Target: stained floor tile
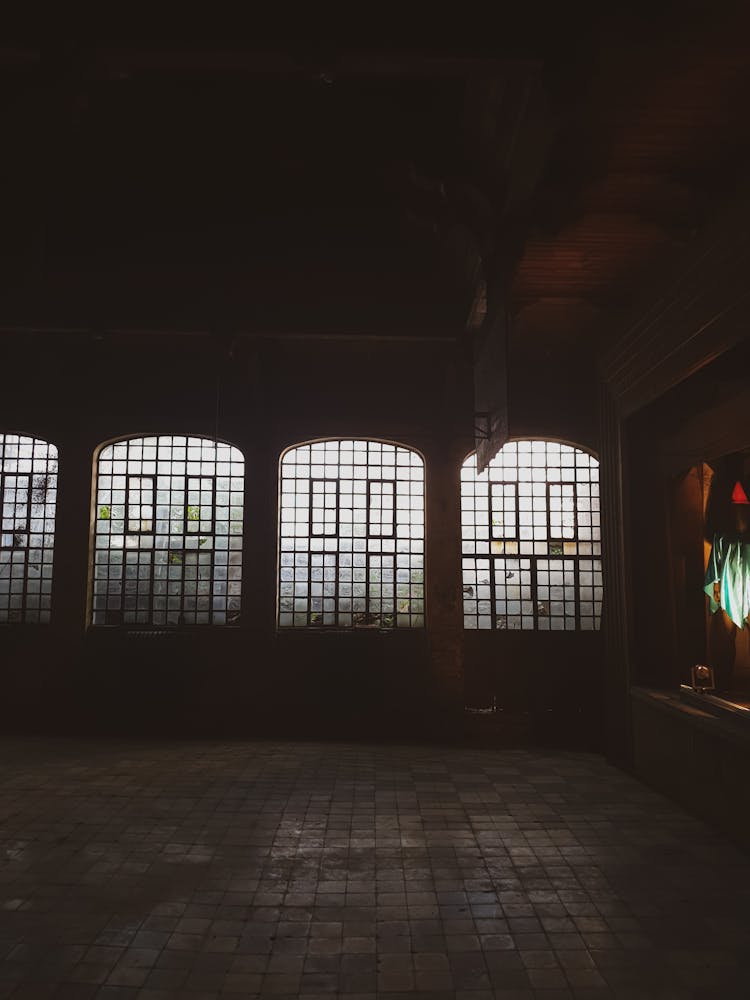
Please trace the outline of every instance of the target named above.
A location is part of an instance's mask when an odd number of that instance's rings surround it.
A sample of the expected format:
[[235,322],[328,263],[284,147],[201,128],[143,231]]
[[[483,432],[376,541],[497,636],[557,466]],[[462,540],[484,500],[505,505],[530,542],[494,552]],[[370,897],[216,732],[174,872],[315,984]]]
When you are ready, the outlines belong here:
[[593,755],[528,751],[293,743],[134,743],[15,740],[0,744],[0,998],[153,998],[289,997],[420,998],[626,1000],[730,1000],[750,997],[750,859],[673,804]]

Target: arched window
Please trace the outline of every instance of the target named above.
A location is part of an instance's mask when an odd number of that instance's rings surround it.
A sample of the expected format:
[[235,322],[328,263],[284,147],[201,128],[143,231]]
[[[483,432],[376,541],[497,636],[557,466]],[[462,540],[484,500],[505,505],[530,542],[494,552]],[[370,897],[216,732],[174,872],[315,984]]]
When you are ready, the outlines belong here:
[[101,447],[97,463],[92,613],[93,625],[169,626],[237,623],[240,609],[244,474],[244,461],[241,452],[233,446],[207,438],[170,435],[129,438]]
[[50,618],[50,611],[57,486],[57,449],[52,445],[35,437],[0,433],[0,623],[48,623]]
[[424,462],[416,450],[375,440],[324,440],[293,447],[282,456],[280,475],[280,519],[278,621],[280,627],[395,628],[424,626]]
[[461,476],[464,625],[469,629],[592,630],[599,629],[602,595],[602,581],[599,506],[599,467],[596,459],[583,450],[553,441],[521,440],[506,443],[484,472],[477,475],[475,454],[463,463]]

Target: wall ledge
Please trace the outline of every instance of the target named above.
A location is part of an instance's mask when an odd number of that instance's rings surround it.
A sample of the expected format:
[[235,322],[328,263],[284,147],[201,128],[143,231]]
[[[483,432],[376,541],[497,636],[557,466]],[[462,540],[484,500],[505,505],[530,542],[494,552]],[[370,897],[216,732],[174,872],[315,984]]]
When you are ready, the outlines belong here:
[[702,707],[682,700],[679,691],[655,689],[636,686],[631,688],[631,699],[648,704],[653,709],[675,716],[681,717],[683,721],[719,739],[728,741],[750,752],[750,723],[728,708],[722,712],[716,703],[719,699],[713,699],[713,704]]

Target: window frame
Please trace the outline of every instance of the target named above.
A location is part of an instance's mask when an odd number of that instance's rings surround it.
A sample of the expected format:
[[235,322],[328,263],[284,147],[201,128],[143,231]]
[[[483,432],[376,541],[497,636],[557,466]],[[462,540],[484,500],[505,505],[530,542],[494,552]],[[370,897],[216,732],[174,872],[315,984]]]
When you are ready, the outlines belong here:
[[[27,474],[19,471],[9,472],[5,469],[7,438],[12,437],[17,438],[17,447],[24,438],[31,442],[32,452],[27,493],[24,527],[20,530],[15,524],[16,511],[13,512],[13,528],[9,533],[15,538],[19,535],[25,536],[25,543],[19,546],[3,544],[3,531],[0,523],[0,553],[23,552],[23,571],[20,578],[23,582],[20,609],[11,608],[12,581],[19,578],[12,575],[13,558],[10,559],[11,572],[9,578],[7,618],[0,620],[0,627],[48,626],[51,622],[53,613],[55,547],[56,543],[60,455],[58,446],[53,442],[34,433],[8,430],[0,432],[3,458],[0,462],[0,520],[4,511],[6,483],[10,476],[16,477]],[[41,531],[32,531],[34,498],[34,478],[38,475],[45,475],[45,498],[43,503],[44,513],[41,519],[43,524]],[[34,596],[34,591],[29,592],[30,552],[40,549],[38,607],[32,609],[28,605],[28,598]],[[44,471],[35,473],[33,465],[38,459],[44,462]],[[44,457],[34,454],[40,445],[48,450]],[[35,534],[40,537],[40,545],[31,545],[32,538]],[[54,489],[54,500],[50,503],[47,493],[49,489]],[[48,478],[54,475],[54,485],[50,486]],[[17,609],[20,614],[15,618],[10,618]],[[50,471],[50,463],[54,463],[54,470]],[[34,615],[33,620],[26,616],[30,613]],[[51,519],[47,514],[52,506]],[[49,567],[49,573],[45,573],[45,567]]]
[[[356,634],[371,631],[391,634],[402,633],[421,633],[425,631],[427,618],[426,605],[426,495],[427,465],[425,456],[419,448],[396,440],[376,437],[334,435],[297,441],[283,449],[278,460],[277,550],[275,628],[278,635],[323,634]],[[419,624],[398,624],[398,557],[401,553],[397,549],[397,511],[398,483],[412,483],[412,476],[400,480],[395,475],[393,479],[365,476],[364,502],[362,509],[364,513],[365,538],[380,541],[393,541],[394,547],[393,552],[371,552],[365,549],[366,562],[364,568],[365,600],[368,605],[371,599],[372,582],[370,578],[372,557],[376,557],[382,563],[384,559],[393,559],[393,626],[367,622],[362,623],[342,624],[338,619],[343,612],[339,609],[340,589],[340,564],[342,553],[339,543],[341,538],[339,531],[341,523],[341,476],[336,476],[337,530],[335,535],[308,534],[308,539],[336,539],[336,550],[323,548],[319,555],[333,557],[330,564],[334,571],[334,596],[328,599],[333,601],[333,612],[337,621],[329,624],[310,622],[310,615],[326,613],[312,610],[312,595],[310,591],[312,580],[312,562],[308,560],[307,571],[308,590],[307,595],[307,624],[281,623],[282,610],[282,583],[282,553],[282,527],[284,512],[284,461],[293,451],[307,447],[344,442],[384,445],[394,449],[394,470],[398,468],[398,449],[417,456],[419,460],[421,473],[421,510],[422,518],[421,551],[416,553],[408,552],[409,560],[416,554],[421,563],[421,567],[409,566],[407,573],[422,572],[422,581],[415,584],[409,581],[409,587],[416,586],[421,588],[421,597],[409,596],[408,600],[417,600],[421,602],[421,611],[409,612],[409,616],[422,618]],[[376,482],[393,483],[394,504],[392,514],[393,529],[391,534],[370,534],[371,502],[370,484]],[[352,606],[351,616],[361,613],[369,618],[376,613],[368,609],[364,612],[355,612]],[[352,557],[352,589],[355,583],[354,576],[354,548],[351,553],[343,552]],[[321,481],[321,477],[309,475],[305,482]],[[324,558],[322,568],[325,582],[326,567]],[[298,555],[294,548],[286,552]],[[369,467],[372,463],[368,462],[362,463]],[[407,496],[412,496],[411,487]],[[313,510],[308,502],[308,511]],[[411,461],[407,468],[413,468]],[[292,608],[291,615],[297,614]]]
[[[93,454],[91,484],[91,525],[89,551],[89,576],[87,592],[86,628],[92,630],[120,630],[138,632],[171,633],[184,630],[235,629],[242,625],[244,597],[245,539],[247,461],[243,452],[235,443],[222,438],[216,438],[209,434],[170,430],[166,431],[147,431],[132,433],[107,440],[98,445]],[[126,459],[124,498],[123,541],[128,535],[137,538],[150,537],[155,540],[157,536],[171,538],[173,533],[170,528],[166,534],[157,530],[158,515],[158,479],[160,475],[169,475],[170,480],[176,473],[159,473],[159,461],[174,462],[174,458],[165,459],[159,457],[159,441],[166,438],[171,440],[170,448],[174,447],[174,439],[185,439],[185,463],[182,518],[171,518],[173,488],[170,482],[170,516],[166,520],[181,524],[181,531],[175,534],[185,542],[192,536],[200,538],[201,531],[199,511],[199,529],[195,532],[188,532],[188,500],[190,480],[212,479],[210,536],[214,541],[218,535],[226,534],[227,542],[226,553],[226,580],[217,581],[214,575],[217,548],[213,543],[210,549],[202,550],[199,543],[195,549],[184,546],[179,550],[183,555],[179,580],[181,587],[178,597],[182,605],[177,618],[182,619],[186,612],[184,606],[186,595],[184,591],[186,565],[191,561],[184,557],[196,553],[196,609],[187,613],[198,616],[197,600],[200,596],[197,585],[200,581],[201,553],[209,553],[209,572],[210,588],[208,594],[208,621],[169,621],[170,608],[164,611],[166,620],[162,622],[153,622],[154,583],[156,566],[153,556],[158,550],[158,546],[142,549],[133,547],[129,549],[124,542],[121,550],[123,554],[122,597],[118,613],[120,621],[94,621],[97,610],[95,606],[97,571],[97,552],[113,552],[113,547],[97,547],[97,524],[100,519],[99,486],[102,452],[107,448],[152,439],[156,441],[155,472],[128,472]],[[216,531],[217,519],[217,501],[218,457],[214,459],[214,474],[208,477],[202,472],[189,473],[187,466],[191,460],[187,451],[194,441],[205,442],[231,449],[230,455],[236,453],[236,458],[230,458],[230,465],[237,462],[242,464],[242,487],[240,491],[232,489],[232,479],[237,478],[231,467],[225,478],[229,478],[228,499],[225,508],[227,512],[226,533]],[[147,576],[149,581],[147,621],[124,621],[125,575],[126,556],[128,552],[148,552],[152,555]],[[152,530],[128,530],[130,478],[153,479],[154,486]],[[216,611],[213,606],[217,582],[223,583],[226,588],[226,605],[222,613],[227,617],[225,621],[215,621]],[[241,514],[239,518],[232,518],[232,508],[237,506],[236,501],[237,496],[241,497]],[[167,599],[169,582],[174,579],[169,572],[170,560],[167,561],[167,573],[163,580],[167,585]],[[230,594],[230,586],[238,582],[239,588],[237,594]],[[230,557],[233,552],[239,553],[239,559],[233,564]],[[232,524],[240,524],[239,531],[231,531]],[[229,608],[233,597],[237,603],[237,608]],[[239,569],[239,575],[233,578],[232,569]],[[239,544],[232,547],[232,538],[239,539]],[[168,544],[165,550],[170,551],[172,547]],[[138,576],[135,582],[139,583],[142,577]],[[115,459],[113,450],[112,461],[120,461]],[[109,599],[109,594],[105,592],[105,598]],[[144,609],[136,608],[135,613]],[[110,506],[116,506],[111,500]],[[199,495],[202,489],[199,485]]]
[[[567,539],[562,525],[562,537],[553,533],[550,487],[556,485],[545,477],[544,505],[546,516],[545,524],[547,552],[523,551],[521,545],[521,523],[518,486],[520,478],[516,480],[516,533],[514,537],[493,538],[492,486],[510,484],[503,469],[487,468],[488,530],[486,552],[478,553],[476,535],[470,543],[474,545],[474,554],[466,554],[464,531],[466,511],[464,507],[463,476],[467,461],[477,455],[476,448],[466,455],[459,468],[462,606],[463,633],[512,632],[579,633],[601,631],[601,619],[603,604],[603,582],[601,521],[598,540],[593,537],[594,524],[590,526],[593,538],[586,540],[579,539],[579,482],[577,474],[570,481],[560,480],[561,488],[568,482],[573,486],[573,535]],[[519,564],[509,569],[530,575],[528,583],[519,582],[519,587],[528,586],[530,593],[527,602],[532,608],[527,612],[520,608],[518,614],[507,612],[507,597],[505,614],[497,614],[497,564],[509,559]],[[563,604],[562,615],[539,614],[540,606],[552,603],[552,596],[539,601],[539,588],[551,590],[552,583],[539,583],[539,571],[551,573],[555,561],[560,561],[559,571],[563,572],[563,592],[566,586],[565,575],[573,563],[574,611],[572,616],[566,614],[567,599],[564,595],[554,602]],[[545,445],[545,469],[550,467],[546,450],[548,445],[560,445],[587,456],[596,462],[598,472],[601,460],[594,450],[584,445],[557,437],[524,436],[510,438],[503,445],[524,443]],[[480,626],[479,597],[480,562],[488,562],[488,583],[481,585],[489,587],[489,626]],[[536,546],[534,515],[537,511],[532,490],[530,506],[532,537],[526,541]],[[467,571],[476,577],[474,598],[467,597],[465,575]],[[534,625],[506,628],[509,618],[530,619]],[[595,578],[590,586],[582,584],[580,576],[591,572]],[[578,548],[582,540],[592,546],[591,554],[581,553]],[[592,614],[582,615],[581,605],[593,603]],[[466,612],[466,600],[473,600],[477,605],[477,610]],[[472,506],[471,526],[477,528],[476,507]],[[552,628],[552,618],[561,618],[564,627]],[[539,628],[540,617],[550,621],[550,628]],[[592,594],[591,600],[582,596],[584,585]],[[595,587],[600,589],[601,596],[597,606]],[[564,551],[568,545],[575,545],[576,552]],[[592,622],[591,627],[582,627],[582,620]],[[565,627],[571,616],[574,622],[574,627]],[[473,618],[476,624],[467,626],[467,618]],[[472,494],[473,502],[480,492],[475,490]],[[553,545],[561,551],[551,552]],[[527,468],[535,468],[532,460]],[[597,490],[601,480],[597,474]],[[505,626],[497,625],[504,619]],[[520,468],[517,457],[516,470]],[[577,469],[575,459],[572,468]]]

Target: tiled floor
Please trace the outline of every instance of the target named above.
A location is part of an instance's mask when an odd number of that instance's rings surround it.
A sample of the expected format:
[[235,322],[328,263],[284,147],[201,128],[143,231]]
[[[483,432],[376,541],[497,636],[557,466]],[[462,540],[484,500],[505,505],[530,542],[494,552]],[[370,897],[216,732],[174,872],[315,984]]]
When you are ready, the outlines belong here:
[[510,1000],[526,998],[744,998],[750,997],[750,860],[675,806],[594,756],[513,751],[278,743],[137,743],[17,741],[0,744],[0,997],[135,998],[349,995],[360,1000],[378,995]]

